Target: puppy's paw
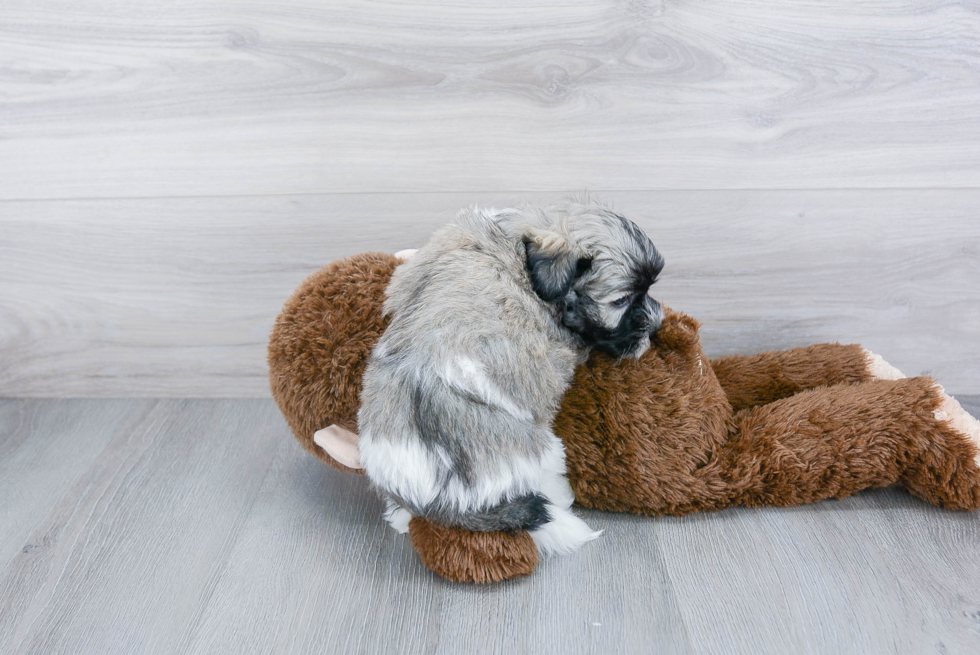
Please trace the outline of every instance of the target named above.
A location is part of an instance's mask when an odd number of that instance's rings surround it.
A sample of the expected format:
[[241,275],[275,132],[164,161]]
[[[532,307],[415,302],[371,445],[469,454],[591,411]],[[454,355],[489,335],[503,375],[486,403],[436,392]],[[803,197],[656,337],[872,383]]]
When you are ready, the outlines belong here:
[[576,516],[569,510],[549,504],[547,508],[552,520],[539,528],[530,532],[539,552],[543,554],[567,554],[575,551],[587,542],[597,538],[601,535],[603,531],[594,531],[581,519]]
[[395,253],[395,257],[401,259],[402,261],[406,261],[412,257],[416,253],[418,249],[405,249]]
[[980,469],[980,421],[967,412],[954,397],[947,395],[941,385],[937,387],[943,399],[942,404],[934,413],[936,419],[947,423],[951,428],[964,435],[971,442],[975,449],[974,461]]
[[907,378],[898,369],[887,362],[879,355],[866,349],[864,350],[868,371],[874,380],[895,380]]
[[385,520],[394,530],[400,534],[404,534],[408,532],[410,523],[412,516],[407,510],[390,501],[386,501],[386,508],[383,515]]

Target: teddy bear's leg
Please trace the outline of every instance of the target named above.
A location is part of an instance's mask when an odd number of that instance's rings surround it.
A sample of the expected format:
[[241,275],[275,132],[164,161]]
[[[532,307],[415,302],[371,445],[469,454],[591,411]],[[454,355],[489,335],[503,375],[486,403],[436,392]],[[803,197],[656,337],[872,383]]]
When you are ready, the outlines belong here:
[[718,458],[718,470],[728,486],[727,504],[764,505],[795,505],[824,499],[845,497],[865,488],[883,487],[900,481],[912,494],[934,504],[951,509],[980,509],[980,425],[930,378],[909,378],[896,380],[876,380],[854,385],[839,385],[806,391],[780,401],[740,411],[734,418],[734,430]]
[[880,357],[858,345],[820,344],[781,351],[771,351],[745,356],[730,356],[711,360],[711,365],[735,412],[789,397],[801,391],[838,384],[862,382],[877,379],[898,379],[904,376]]

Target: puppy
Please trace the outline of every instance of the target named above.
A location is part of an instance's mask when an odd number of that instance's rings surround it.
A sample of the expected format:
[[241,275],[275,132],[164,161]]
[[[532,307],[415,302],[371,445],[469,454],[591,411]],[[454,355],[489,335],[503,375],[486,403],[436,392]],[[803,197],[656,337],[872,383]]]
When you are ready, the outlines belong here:
[[590,200],[570,201],[548,209],[534,208],[464,210],[393,274],[383,308],[392,320],[370,356],[364,376],[359,423],[360,462],[386,501],[386,520],[403,532],[412,514],[474,531],[529,531],[541,553],[570,552],[598,535],[569,510],[575,497],[565,475],[565,452],[550,427],[576,368],[594,347],[616,357],[638,357],[646,350],[664,315],[659,303],[646,294],[664,265],[655,245],[635,224]]

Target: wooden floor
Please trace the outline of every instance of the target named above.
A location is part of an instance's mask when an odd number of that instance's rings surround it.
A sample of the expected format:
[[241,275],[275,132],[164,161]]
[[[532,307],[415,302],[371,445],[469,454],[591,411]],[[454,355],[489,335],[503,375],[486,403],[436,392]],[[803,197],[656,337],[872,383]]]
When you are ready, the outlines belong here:
[[[270,400],[5,400],[0,407],[0,653],[331,653],[335,652],[662,653],[980,653],[980,514],[940,511],[896,489],[875,490],[847,499],[788,509],[742,510],[660,519],[583,511],[604,536],[573,556],[544,561],[532,577],[491,587],[459,586],[435,577],[423,568],[407,540],[382,524],[379,505],[363,478],[334,471],[300,449]],[[961,399],[972,412],[980,411],[980,396]]]

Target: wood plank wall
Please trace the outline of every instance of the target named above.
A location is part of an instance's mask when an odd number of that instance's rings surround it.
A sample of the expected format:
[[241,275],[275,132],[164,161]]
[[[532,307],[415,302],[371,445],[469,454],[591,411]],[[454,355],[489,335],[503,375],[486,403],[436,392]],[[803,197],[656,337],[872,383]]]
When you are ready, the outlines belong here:
[[304,276],[332,259],[368,249],[393,250],[416,245],[464,204],[548,200],[582,188],[596,192],[646,228],[668,259],[657,296],[701,319],[709,355],[787,347],[822,341],[862,342],[911,374],[934,374],[954,393],[980,393],[980,2],[863,0],[773,3],[767,0],[666,2],[579,0],[557,2],[365,2],[201,0],[5,0],[0,11],[0,396],[268,396],[264,360],[266,335],[281,304]]

